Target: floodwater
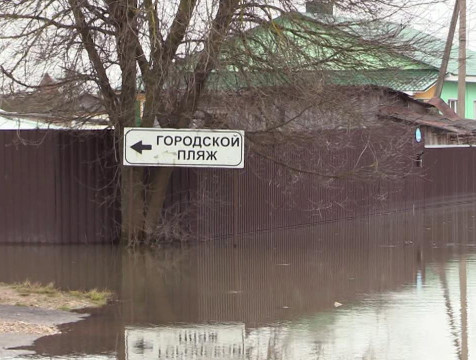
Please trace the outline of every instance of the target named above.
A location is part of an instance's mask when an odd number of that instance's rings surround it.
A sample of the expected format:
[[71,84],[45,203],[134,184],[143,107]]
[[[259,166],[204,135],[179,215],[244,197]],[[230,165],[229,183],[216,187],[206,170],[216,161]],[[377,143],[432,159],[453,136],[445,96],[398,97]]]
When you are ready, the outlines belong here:
[[64,289],[108,288],[117,294],[117,301],[76,323],[62,325],[63,334],[39,338],[31,348],[42,359],[217,359],[224,360],[303,359],[476,359],[476,204],[454,204],[417,212],[396,214],[328,224],[306,229],[292,229],[200,244],[182,248],[130,252],[111,247],[34,247],[0,246],[0,281],[7,282],[29,280],[45,283],[52,282]]

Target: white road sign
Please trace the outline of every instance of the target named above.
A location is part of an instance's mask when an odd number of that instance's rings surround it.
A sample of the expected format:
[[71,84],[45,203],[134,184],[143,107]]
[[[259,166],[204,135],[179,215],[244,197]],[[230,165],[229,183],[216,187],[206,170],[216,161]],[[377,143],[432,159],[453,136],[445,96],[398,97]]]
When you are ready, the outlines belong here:
[[193,167],[240,168],[244,168],[244,131],[238,130],[208,130],[184,129],[139,128],[124,128],[124,165],[137,166],[170,166]]

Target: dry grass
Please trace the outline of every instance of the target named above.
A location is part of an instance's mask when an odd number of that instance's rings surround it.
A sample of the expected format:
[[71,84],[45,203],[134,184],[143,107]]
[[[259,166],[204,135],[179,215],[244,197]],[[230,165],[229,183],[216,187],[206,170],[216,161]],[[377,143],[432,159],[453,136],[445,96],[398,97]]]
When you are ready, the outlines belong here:
[[65,310],[72,310],[84,308],[104,306],[112,296],[111,292],[107,291],[102,291],[95,289],[88,291],[63,291],[56,288],[52,282],[46,285],[26,281],[22,283],[6,284],[0,282],[0,304],[6,304],[10,305],[38,307],[46,309]]
[[[10,284],[0,283],[0,304],[22,306],[30,306],[44,309],[57,310],[71,310],[94,307],[104,306],[112,296],[112,292],[94,289],[89,291],[63,291],[56,288],[52,282],[46,285],[26,281],[21,283]],[[0,320],[0,334],[21,334],[50,335],[59,334],[60,332],[56,326],[32,323],[22,321]]]
[[[0,304],[22,306],[27,306],[53,310],[71,310],[85,308],[104,306],[112,296],[111,292],[94,289],[89,291],[62,291],[56,288],[52,282],[46,285],[24,281],[26,282],[10,284],[0,283]],[[32,323],[22,321],[0,320],[0,334],[4,333],[46,335],[52,335],[60,333],[57,326]]]

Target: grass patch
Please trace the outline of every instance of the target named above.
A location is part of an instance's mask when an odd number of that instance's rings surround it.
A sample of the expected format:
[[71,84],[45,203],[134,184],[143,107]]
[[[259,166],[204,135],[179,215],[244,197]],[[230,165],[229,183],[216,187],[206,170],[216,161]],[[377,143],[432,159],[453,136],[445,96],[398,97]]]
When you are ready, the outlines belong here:
[[50,282],[46,285],[42,285],[39,283],[33,283],[28,280],[22,283],[6,284],[2,284],[10,287],[18,292],[22,296],[28,296],[34,294],[41,294],[49,296],[57,296],[60,292],[60,290],[56,289],[53,283]]
[[110,300],[112,296],[112,293],[106,290],[103,290],[93,289],[89,291],[76,291],[78,290],[69,291],[69,294],[77,298],[90,300],[91,301],[98,306],[103,306],[107,304],[108,300]]
[[0,303],[22,306],[33,306],[53,309],[70,310],[91,307],[100,307],[106,305],[108,301],[113,297],[111,291],[94,289],[87,291],[63,291],[55,287],[54,283],[43,284],[27,281],[20,283],[16,283],[10,284],[0,283]]

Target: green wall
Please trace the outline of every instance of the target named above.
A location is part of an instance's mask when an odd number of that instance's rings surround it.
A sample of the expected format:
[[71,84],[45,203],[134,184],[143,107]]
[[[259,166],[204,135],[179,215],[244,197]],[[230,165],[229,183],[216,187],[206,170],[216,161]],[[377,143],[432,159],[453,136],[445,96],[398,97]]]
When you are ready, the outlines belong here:
[[[466,107],[466,118],[472,119],[476,119],[475,109],[476,93],[476,83],[470,83],[466,82],[466,95],[465,99]],[[446,81],[443,86],[441,98],[446,102],[450,99],[457,99],[457,82],[450,81]]]

